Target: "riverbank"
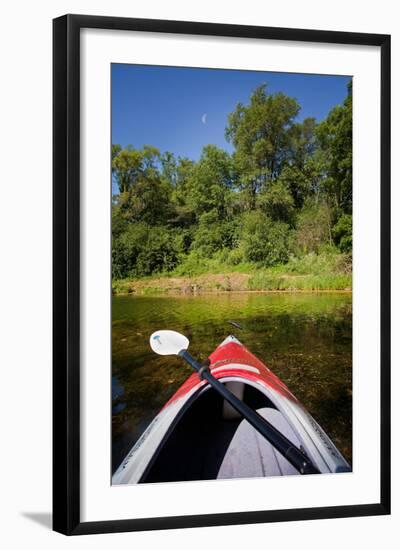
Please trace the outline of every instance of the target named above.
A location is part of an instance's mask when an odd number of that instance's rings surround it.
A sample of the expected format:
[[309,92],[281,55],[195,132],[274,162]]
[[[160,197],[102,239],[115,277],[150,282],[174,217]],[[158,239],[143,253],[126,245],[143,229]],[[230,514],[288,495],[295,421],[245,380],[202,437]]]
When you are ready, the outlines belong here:
[[215,293],[228,292],[260,291],[271,292],[338,291],[351,292],[351,275],[343,273],[341,274],[309,275],[278,274],[265,271],[251,273],[241,273],[235,272],[219,274],[210,273],[193,276],[167,276],[133,279],[115,280],[112,284],[113,294],[118,295],[126,294],[147,295],[159,294],[178,295],[188,295],[215,292]]
[[238,292],[251,291],[279,292],[328,291],[352,291],[352,263],[350,255],[326,253],[324,254],[309,254],[301,258],[291,258],[286,264],[282,264],[268,268],[261,268],[251,264],[228,265],[214,258],[195,258],[181,265],[172,272],[155,274],[147,277],[129,278],[118,280],[113,280],[112,289],[114,294],[130,294],[145,295],[160,294],[183,295],[206,293]]

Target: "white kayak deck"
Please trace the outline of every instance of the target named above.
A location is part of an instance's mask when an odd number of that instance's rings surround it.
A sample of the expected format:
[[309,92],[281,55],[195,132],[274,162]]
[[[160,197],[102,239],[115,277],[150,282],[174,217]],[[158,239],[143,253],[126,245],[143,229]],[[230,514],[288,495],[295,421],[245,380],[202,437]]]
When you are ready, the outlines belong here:
[[[298,475],[298,471],[261,435],[245,420],[242,420],[239,425],[227,449],[216,478],[223,479],[291,475]],[[275,409],[264,407],[256,411],[273,425],[295,445],[299,448],[301,443],[281,412]]]

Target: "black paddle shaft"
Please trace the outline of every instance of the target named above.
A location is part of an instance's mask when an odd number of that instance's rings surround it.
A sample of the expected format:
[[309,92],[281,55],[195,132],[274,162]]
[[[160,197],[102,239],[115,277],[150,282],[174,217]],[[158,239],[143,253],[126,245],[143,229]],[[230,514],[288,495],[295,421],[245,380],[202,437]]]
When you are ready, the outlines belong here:
[[192,357],[187,350],[182,350],[178,354],[189,363],[196,371],[201,373],[201,378],[206,380],[222,397],[262,435],[270,442],[272,446],[276,449],[302,474],[315,474],[320,473],[307,456],[269,422],[239,399],[211,374],[211,372]]

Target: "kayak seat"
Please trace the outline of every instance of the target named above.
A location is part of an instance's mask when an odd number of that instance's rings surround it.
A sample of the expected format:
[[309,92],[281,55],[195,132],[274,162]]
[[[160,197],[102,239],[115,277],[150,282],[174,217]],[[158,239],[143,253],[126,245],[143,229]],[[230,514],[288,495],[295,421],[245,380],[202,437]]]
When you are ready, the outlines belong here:
[[[223,479],[295,475],[300,474],[268,441],[245,420],[242,419],[227,449],[217,475],[217,479]],[[299,448],[301,444],[295,433],[281,412],[269,407],[257,409],[257,412],[272,424],[294,444]]]

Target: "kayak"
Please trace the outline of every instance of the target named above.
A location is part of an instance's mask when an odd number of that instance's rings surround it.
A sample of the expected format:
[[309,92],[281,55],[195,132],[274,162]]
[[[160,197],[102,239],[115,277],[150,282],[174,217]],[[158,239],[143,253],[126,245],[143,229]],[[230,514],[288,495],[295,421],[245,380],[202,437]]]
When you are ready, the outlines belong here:
[[[182,385],[157,415],[130,451],[112,477],[112,485],[181,481],[299,475],[299,471],[265,438],[198,374],[194,372]],[[310,460],[319,473],[338,473],[351,471],[350,466],[329,437],[282,381],[261,361],[250,352],[238,339],[230,335],[210,355],[207,367],[213,376],[241,401],[248,405],[284,436]]]

